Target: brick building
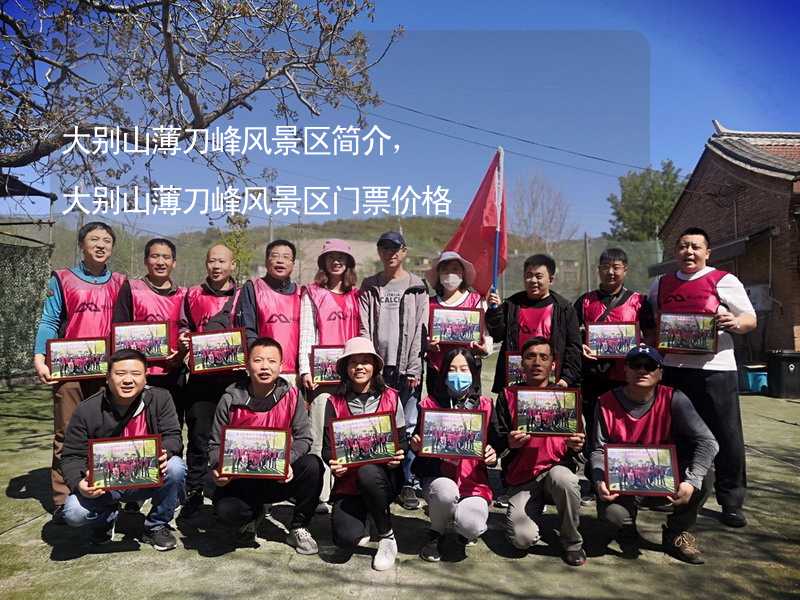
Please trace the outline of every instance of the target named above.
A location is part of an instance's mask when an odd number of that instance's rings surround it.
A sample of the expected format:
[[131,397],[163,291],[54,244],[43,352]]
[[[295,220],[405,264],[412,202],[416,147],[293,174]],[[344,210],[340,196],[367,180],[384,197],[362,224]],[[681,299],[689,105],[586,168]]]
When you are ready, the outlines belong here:
[[759,317],[759,328],[745,336],[737,336],[737,357],[743,362],[764,360],[766,350],[783,349],[800,350],[800,133],[750,132],[728,130],[715,120],[713,124],[715,131],[709,139],[683,193],[659,233],[664,249],[663,263],[649,267],[650,276],[676,269],[671,253],[680,232],[689,226],[701,226],[709,232],[712,244],[710,265],[735,273],[747,288]]

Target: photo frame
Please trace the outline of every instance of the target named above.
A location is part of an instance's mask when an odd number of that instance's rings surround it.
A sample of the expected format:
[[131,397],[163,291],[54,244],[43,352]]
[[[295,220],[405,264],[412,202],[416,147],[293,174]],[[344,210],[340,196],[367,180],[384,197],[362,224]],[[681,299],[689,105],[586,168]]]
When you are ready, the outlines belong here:
[[429,332],[430,340],[441,345],[468,346],[473,342],[483,345],[484,311],[478,308],[440,307],[431,307],[429,319]]
[[599,359],[616,359],[625,358],[628,352],[639,344],[640,338],[640,330],[637,322],[623,322],[619,323],[586,323],[585,342],[595,353]]
[[48,340],[46,346],[46,355],[45,360],[53,380],[62,381],[73,381],[105,378],[108,372],[108,342],[106,338],[97,337],[95,338],[55,339]]
[[581,393],[579,388],[564,388],[554,387],[546,388],[522,386],[513,388],[516,402],[516,408],[513,424],[515,430],[522,431],[534,436],[569,436],[583,431],[583,425],[581,417]]
[[108,491],[115,490],[125,490],[160,487],[164,481],[159,467],[158,458],[162,452],[161,435],[90,439],[88,447],[88,469],[87,478],[90,486]]
[[338,359],[344,352],[344,345],[315,345],[311,347],[310,363],[312,380],[315,384],[334,385],[342,383],[336,368],[336,363]]
[[223,427],[221,432],[219,462],[219,471],[222,476],[233,478],[251,478],[284,480],[288,475],[288,471],[291,461],[291,436],[289,431],[281,429],[241,427]]
[[675,445],[648,445],[608,444],[605,448],[604,456],[605,464],[605,482],[610,492],[623,495],[646,496],[671,496],[677,492],[680,479],[676,449]]
[[524,385],[525,381],[524,372],[522,366],[522,354],[515,352],[506,352],[505,355],[506,362],[505,375],[506,387],[513,386]]
[[333,459],[339,464],[345,466],[354,466],[372,463],[385,463],[391,461],[400,446],[395,421],[394,414],[386,412],[359,415],[337,419],[331,422],[328,433],[330,439]]
[[247,363],[247,353],[245,343],[246,337],[243,329],[228,329],[219,331],[196,333],[189,334],[189,358],[190,374],[202,374],[214,372],[230,371],[239,368],[244,368]]
[[718,337],[714,315],[697,313],[662,313],[658,320],[658,337],[657,348],[660,352],[673,353],[697,353],[701,354],[716,353],[718,349]]
[[418,456],[424,456],[437,458],[462,460],[466,459],[483,460],[485,447],[487,442],[487,421],[485,413],[481,411],[473,411],[438,409],[421,409],[419,434],[422,439],[422,449]]
[[172,351],[169,345],[170,323],[166,321],[157,321],[155,322],[130,322],[113,324],[111,330],[111,353],[127,348],[131,348],[142,352],[149,362],[166,361]]

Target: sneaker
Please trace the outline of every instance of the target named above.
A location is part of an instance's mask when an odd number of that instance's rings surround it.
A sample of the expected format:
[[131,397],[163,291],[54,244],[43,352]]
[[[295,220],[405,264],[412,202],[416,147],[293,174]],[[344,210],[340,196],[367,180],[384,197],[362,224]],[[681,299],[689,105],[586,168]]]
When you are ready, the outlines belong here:
[[406,510],[417,510],[419,507],[419,500],[417,497],[413,487],[408,485],[402,487],[398,500],[400,505]]
[[565,563],[571,566],[577,567],[585,564],[587,559],[585,551],[582,548],[578,550],[568,550],[563,553],[562,557]]
[[111,523],[110,526],[98,527],[94,527],[90,529],[89,540],[90,544],[94,546],[100,546],[109,543],[113,540],[114,523]]
[[720,518],[721,522],[727,526],[737,528],[745,527],[747,524],[747,520],[741,508],[729,508],[723,507],[722,514]]
[[134,501],[124,503],[123,512],[131,514],[138,514],[141,508],[138,502]]
[[585,507],[593,505],[596,501],[596,497],[594,492],[595,491],[591,490],[585,494],[581,498],[581,506]]
[[64,505],[57,505],[54,510],[52,514],[51,521],[54,525],[66,525],[66,521],[64,515]]
[[384,571],[394,566],[398,552],[397,544],[393,532],[380,538],[377,551],[372,562],[372,568],[377,571]]
[[638,532],[635,526],[623,526],[617,536],[618,543],[623,557],[630,559],[636,559],[641,555],[640,546],[640,541]]
[[471,547],[477,545],[478,541],[477,539],[469,539],[464,536],[459,534],[457,537],[458,542],[465,547]]
[[440,533],[430,530],[428,533],[429,539],[420,551],[419,555],[421,559],[430,562],[439,562],[441,559],[441,544],[443,537]]
[[141,542],[151,544],[157,551],[167,551],[176,548],[177,544],[176,538],[171,531],[169,526],[165,526],[158,529],[145,530],[141,538]]
[[691,564],[699,565],[704,563],[701,552],[697,546],[696,538],[690,533],[686,531],[678,532],[672,532],[662,525],[662,544],[666,553],[681,561]]
[[315,514],[331,514],[332,510],[332,507],[330,503],[324,501],[320,501],[317,506],[315,510]]
[[234,541],[237,548],[257,548],[258,544],[256,538],[257,525],[256,521],[251,521],[246,523],[237,530]]
[[295,528],[290,531],[286,539],[287,544],[295,548],[296,552],[300,554],[307,555],[317,554],[319,550],[318,546],[311,533],[305,528]]
[[509,504],[509,498],[507,494],[502,494],[497,497],[494,501],[494,506],[498,508],[502,508],[504,509],[508,508]]
[[189,519],[196,515],[204,503],[203,493],[202,490],[193,490],[188,492],[185,500],[181,507],[179,515],[180,519]]

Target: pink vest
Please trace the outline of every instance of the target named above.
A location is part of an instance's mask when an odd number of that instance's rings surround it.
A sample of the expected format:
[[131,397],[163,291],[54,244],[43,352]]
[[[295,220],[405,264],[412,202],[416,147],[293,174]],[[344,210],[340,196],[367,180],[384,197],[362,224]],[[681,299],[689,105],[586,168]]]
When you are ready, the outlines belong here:
[[[431,369],[437,372],[441,370],[442,362],[446,351],[441,350],[437,352],[429,351],[427,354],[427,362]],[[478,308],[482,299],[478,292],[472,291],[468,295],[464,300],[457,308]],[[437,295],[430,298],[430,309],[439,307],[454,308],[454,307],[440,303]]]
[[520,350],[527,340],[536,337],[541,337],[550,340],[552,332],[552,319],[554,304],[551,304],[543,308],[523,307],[519,309],[518,317],[519,321],[519,331],[517,343],[517,348]]
[[[334,484],[332,493],[338,495],[358,495],[357,480],[357,473],[360,466],[348,466],[345,476],[334,478]],[[386,412],[395,415],[397,411],[398,394],[393,388],[386,387],[380,399],[378,407],[375,412],[380,413]],[[353,416],[349,408],[345,396],[331,395],[328,400],[331,404],[334,410],[336,419],[345,418]],[[329,430],[325,430],[325,435],[330,435]]]
[[[492,503],[492,492],[489,484],[487,467],[483,459],[471,460],[461,460],[451,462],[440,458],[442,475],[451,479],[457,483],[460,497],[480,496]],[[479,405],[477,410],[484,412],[487,424],[489,422],[492,411],[492,403],[491,399],[481,396]],[[419,403],[420,409],[426,408],[433,409],[442,409],[433,397],[428,396]]]
[[[207,293],[201,285],[197,285],[189,288],[186,292],[186,299],[191,317],[196,327],[196,332],[203,332],[210,319],[221,311],[231,296],[218,296]],[[232,315],[239,296],[240,289],[236,289],[230,310]]]
[[112,273],[110,278],[106,283],[96,284],[84,281],[69,269],[60,269],[53,272],[58,281],[63,294],[66,318],[66,328],[63,337],[69,339],[99,337],[109,338],[114,306],[120,288],[126,277],[119,273]]
[[358,289],[354,288],[343,294],[346,308],[342,310],[332,291],[313,283],[303,289],[310,299],[313,307],[318,338],[318,345],[344,345],[346,341],[359,335],[360,317],[359,294]]
[[290,387],[273,408],[268,411],[260,412],[255,411],[245,406],[238,405],[233,407],[230,412],[228,426],[235,428],[246,428],[279,429],[291,432],[293,419],[296,409],[298,394],[297,388]]
[[[515,485],[521,485],[532,480],[540,474],[558,464],[567,452],[566,437],[558,436],[531,436],[526,445],[518,449],[513,460],[508,466],[505,472],[505,479],[508,484]],[[508,407],[512,422],[516,422],[517,410],[516,396],[513,388],[504,388],[504,397]]]
[[650,445],[657,445],[669,443],[671,438],[671,405],[673,389],[667,386],[659,385],[656,391],[656,396],[650,410],[638,419],[633,417],[625,411],[611,390],[599,397],[600,409],[600,414],[606,426],[607,436],[607,443]]
[[[639,315],[645,299],[644,295],[634,292],[624,303],[613,308],[606,316],[603,322],[608,323],[639,322]],[[584,296],[582,304],[584,323],[596,323],[606,309],[596,290]],[[613,363],[607,374],[608,379],[616,381],[625,381],[624,364],[624,359],[612,359]]]
[[[186,288],[180,288],[173,294],[169,296],[164,296],[154,292],[144,280],[140,279],[129,280],[131,290],[133,321],[140,322],[149,322],[168,321],[169,346],[172,351],[178,349],[178,330],[182,304],[186,293]],[[147,375],[160,375],[166,373],[167,369],[161,364],[148,365]]]
[[717,285],[722,278],[729,273],[715,269],[705,275],[690,281],[685,281],[677,277],[676,273],[666,274],[660,278],[658,286],[658,308],[660,312],[675,313],[693,313],[716,314],[721,303],[717,291]]
[[294,294],[290,295],[281,294],[275,291],[261,278],[251,278],[256,297],[258,330],[259,336],[268,336],[279,342],[282,348],[283,362],[282,373],[296,373],[299,343],[300,289],[298,285]]
[[128,421],[123,430],[121,436],[127,438],[145,436],[150,435],[147,424],[146,413],[146,406],[140,413]]

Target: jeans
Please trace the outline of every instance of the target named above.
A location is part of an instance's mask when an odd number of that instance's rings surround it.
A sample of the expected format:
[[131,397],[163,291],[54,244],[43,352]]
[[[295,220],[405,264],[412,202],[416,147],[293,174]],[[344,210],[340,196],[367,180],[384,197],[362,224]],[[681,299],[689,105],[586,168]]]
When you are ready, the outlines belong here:
[[384,535],[392,530],[390,506],[399,491],[401,481],[400,472],[396,469],[392,470],[382,465],[368,464],[358,467],[357,478],[358,495],[338,495],[333,497],[332,526],[332,535],[334,543],[338,546],[347,548],[353,546],[356,542],[369,533],[367,526],[368,516],[372,516],[378,535]]
[[487,524],[489,513],[489,505],[487,500],[480,496],[473,496],[461,497],[457,483],[446,477],[440,477],[423,481],[423,489],[429,510],[430,526],[431,530],[443,535],[448,530],[452,530],[468,540],[475,540],[487,530]]
[[[421,386],[411,387],[406,376],[398,373],[395,367],[384,367],[383,376],[386,384],[398,390],[399,399],[403,407],[407,438],[410,439],[416,427],[418,415],[418,404],[420,400]],[[404,480],[404,485],[413,485],[415,479],[411,470],[412,465],[415,455],[410,448],[406,452],[402,464]]]
[[168,460],[163,485],[157,488],[150,488],[127,490],[116,490],[110,491],[96,498],[88,498],[79,493],[70,495],[65,503],[64,516],[66,523],[73,527],[88,526],[99,529],[108,529],[115,521],[120,503],[132,501],[140,502],[150,498],[153,506],[145,519],[145,529],[150,530],[157,530],[167,526],[174,516],[175,509],[183,501],[186,467],[181,457],[173,456]]

